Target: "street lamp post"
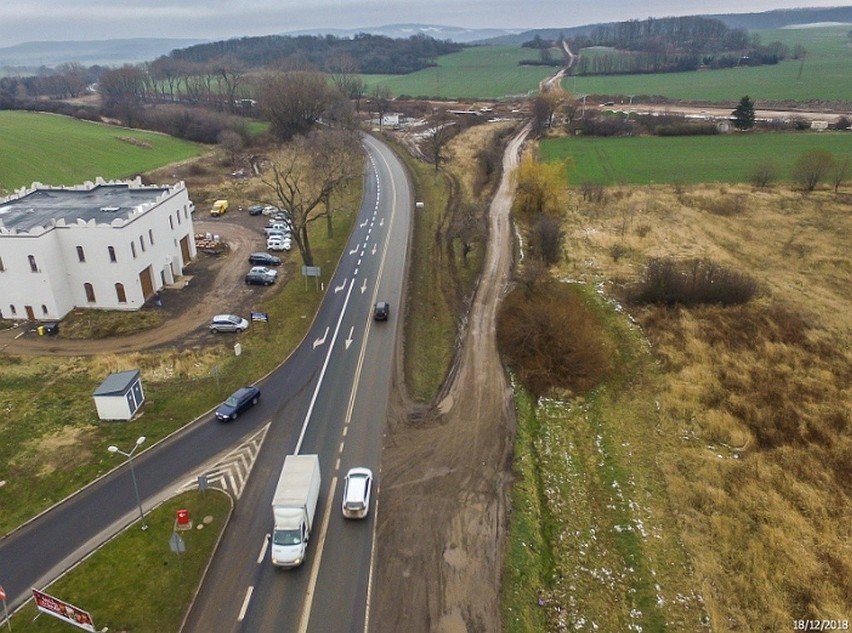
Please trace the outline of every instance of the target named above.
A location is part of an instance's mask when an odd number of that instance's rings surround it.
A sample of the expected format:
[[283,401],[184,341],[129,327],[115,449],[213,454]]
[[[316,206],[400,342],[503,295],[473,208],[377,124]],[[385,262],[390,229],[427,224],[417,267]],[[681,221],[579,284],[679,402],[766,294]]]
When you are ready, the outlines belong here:
[[145,436],[140,436],[136,441],[132,449],[128,452],[123,451],[114,445],[110,445],[107,450],[111,453],[117,453],[126,457],[130,466],[132,480],[140,516],[141,526],[141,530],[146,530],[147,526],[144,519],[144,515],[141,502],[132,459],[135,452],[138,447],[145,442],[146,438]]

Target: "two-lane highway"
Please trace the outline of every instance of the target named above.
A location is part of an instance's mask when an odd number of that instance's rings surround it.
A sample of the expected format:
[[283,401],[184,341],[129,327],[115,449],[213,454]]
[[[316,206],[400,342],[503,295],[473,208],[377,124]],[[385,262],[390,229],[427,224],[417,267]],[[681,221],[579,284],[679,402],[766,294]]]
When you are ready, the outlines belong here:
[[[404,274],[412,199],[402,165],[386,147],[367,136],[364,143],[370,162],[361,215],[329,288],[333,300],[324,305],[314,325],[315,336],[304,343],[323,357],[317,379],[304,403],[289,403],[272,425],[247,488],[184,630],[189,631],[366,631],[376,517],[381,484],[380,455],[398,326],[403,308]],[[306,562],[301,568],[287,571],[274,568],[269,559],[267,536],[272,525],[271,498],[285,454],[295,452],[319,454],[323,480],[317,515]],[[370,516],[364,521],[343,520],[340,509],[343,475],[355,465],[371,467],[377,480]],[[391,304],[391,318],[386,322],[372,321],[372,307],[378,298]],[[295,409],[300,420],[296,439],[290,422]]]
[[[408,241],[411,196],[403,168],[387,147],[370,137],[364,137],[369,162],[360,217],[308,336],[290,358],[261,384],[263,395],[259,404],[232,424],[221,424],[206,418],[133,458],[140,492],[146,510],[202,471],[203,465],[228,452],[244,437],[270,425],[250,477],[186,629],[199,631],[258,630],[299,630],[303,605],[313,605],[310,630],[354,630],[364,626],[375,506],[368,520],[344,525],[339,516],[340,470],[357,463],[373,468],[380,488],[379,457],[396,332],[401,310],[404,266]],[[137,516],[128,474],[124,466],[0,541],[0,564],[11,609],[28,599],[30,587],[41,587]],[[300,452],[320,454],[323,478],[319,514],[305,566],[287,573],[270,568],[265,536],[270,531],[272,492],[285,455],[300,447]],[[329,596],[326,568],[350,570],[338,600]],[[372,304],[377,296],[390,301],[393,309],[388,323],[374,324],[370,318]],[[324,541],[343,541],[348,533],[354,540],[346,557],[335,551],[320,564]],[[343,593],[350,590],[345,614],[330,605],[344,604]],[[339,629],[332,622],[346,623]]]

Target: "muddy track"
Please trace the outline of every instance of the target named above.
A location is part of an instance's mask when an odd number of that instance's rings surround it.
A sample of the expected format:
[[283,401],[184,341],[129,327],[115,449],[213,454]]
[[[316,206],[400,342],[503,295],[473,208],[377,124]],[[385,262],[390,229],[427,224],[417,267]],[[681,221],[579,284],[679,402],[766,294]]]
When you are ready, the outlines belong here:
[[512,396],[497,350],[495,337],[497,306],[509,280],[512,254],[512,238],[509,214],[512,196],[509,175],[517,163],[521,146],[529,132],[526,127],[510,144],[504,157],[503,180],[490,208],[489,244],[482,277],[476,292],[456,366],[437,406],[425,413],[414,413],[398,391],[390,410],[390,423],[382,458],[381,506],[378,529],[377,564],[371,631],[433,631],[445,633],[500,631],[500,595],[502,558],[506,534],[514,427]]

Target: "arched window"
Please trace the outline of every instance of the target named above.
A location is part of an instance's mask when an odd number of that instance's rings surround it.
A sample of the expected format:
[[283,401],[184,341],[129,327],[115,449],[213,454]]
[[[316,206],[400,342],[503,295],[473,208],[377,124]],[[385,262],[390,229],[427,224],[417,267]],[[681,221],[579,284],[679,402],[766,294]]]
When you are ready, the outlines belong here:
[[115,249],[113,246],[108,246],[108,250],[109,258],[111,263],[116,263],[117,259]]
[[29,254],[28,258],[30,267],[32,272],[39,272],[37,264],[34,256]]
[[153,245],[154,243],[154,241],[153,230],[151,229],[148,230],[149,243]]
[[132,257],[135,258],[137,257],[136,252],[135,242],[131,242],[130,245],[131,249]]
[[96,302],[94,290],[92,284],[88,282],[85,282],[84,285],[87,300],[90,304]]
[[78,259],[81,263],[86,261],[85,257],[85,253],[83,247],[78,245],[76,248]]
[[115,283],[115,287],[118,303],[126,303],[127,301],[124,287],[122,283]]
[[42,304],[41,308],[42,308],[43,315],[48,315],[48,309],[46,305]]

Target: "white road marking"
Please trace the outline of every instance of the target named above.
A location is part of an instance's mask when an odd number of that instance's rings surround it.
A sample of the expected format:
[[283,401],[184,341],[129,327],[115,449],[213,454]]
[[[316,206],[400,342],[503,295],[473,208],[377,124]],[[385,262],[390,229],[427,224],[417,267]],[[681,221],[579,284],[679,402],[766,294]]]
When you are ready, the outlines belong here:
[[329,501],[326,505],[326,510],[323,519],[323,529],[318,539],[317,550],[314,556],[311,573],[298,629],[299,633],[307,633],[313,599],[316,587],[322,553],[330,520],[330,515],[334,502],[337,480],[337,475],[332,478],[329,494]]
[[253,586],[249,586],[246,593],[242,606],[237,619],[238,622],[242,622],[246,614],[253,591]]
[[257,561],[257,564],[261,564],[265,558],[266,553],[270,539],[270,535],[266,534],[262,542],[262,544]]

